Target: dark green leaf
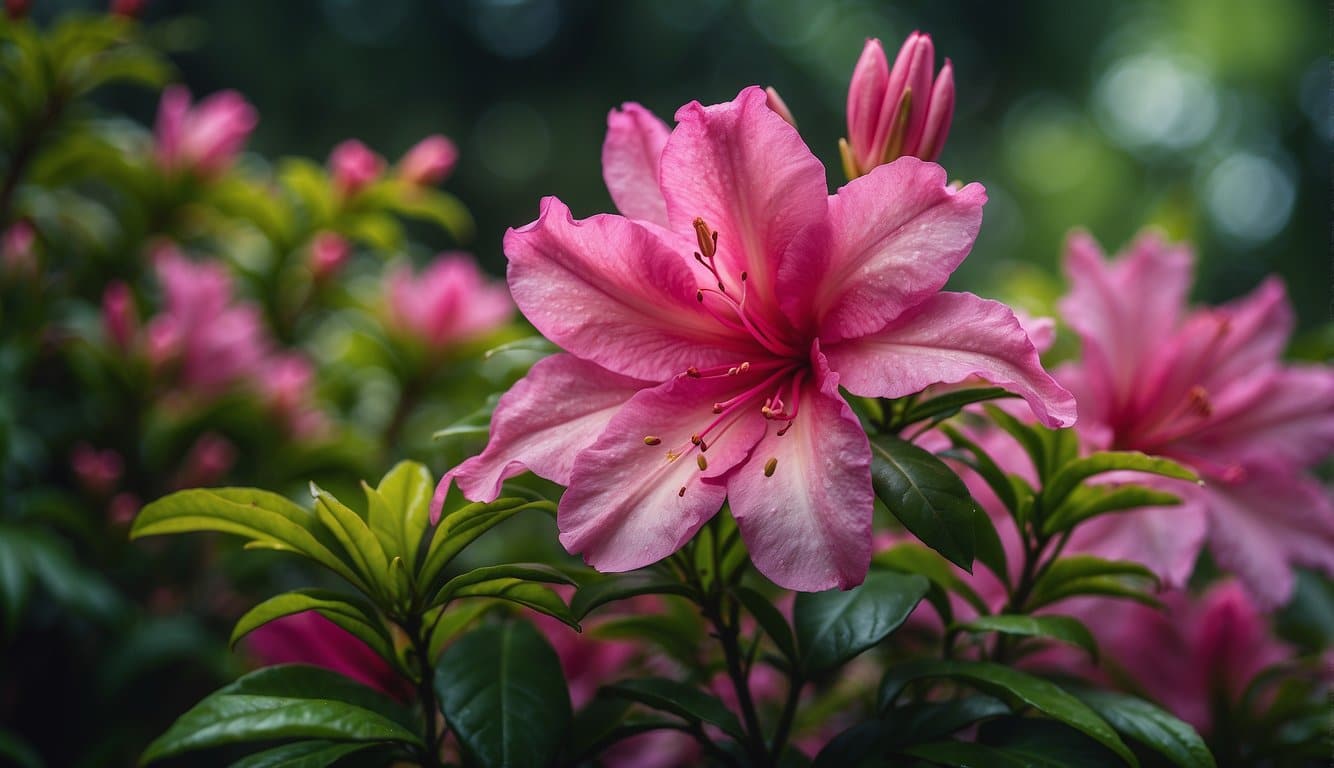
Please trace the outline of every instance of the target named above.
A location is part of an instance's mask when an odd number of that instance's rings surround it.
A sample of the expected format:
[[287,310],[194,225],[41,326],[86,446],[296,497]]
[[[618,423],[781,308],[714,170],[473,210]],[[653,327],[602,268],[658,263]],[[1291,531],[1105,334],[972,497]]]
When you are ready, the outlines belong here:
[[837,667],[878,643],[899,627],[926,593],[929,583],[924,576],[883,571],[871,571],[861,586],[849,591],[834,590],[817,593],[798,593],[794,608],[794,622],[802,669],[809,675]]
[[480,567],[459,575],[449,580],[434,597],[429,605],[433,606],[447,603],[464,588],[472,588],[474,595],[478,594],[477,589],[489,582],[509,582],[515,580],[531,582],[573,585],[573,581],[562,572],[548,565],[537,563],[520,563]]
[[568,607],[558,594],[546,587],[530,581],[510,578],[498,578],[458,588],[453,593],[452,598],[480,597],[497,599],[516,604],[553,617],[577,630],[581,628],[570,612]]
[[1214,768],[1216,762],[1201,737],[1191,726],[1152,704],[1136,697],[1111,691],[1088,689],[1076,689],[1071,692],[1110,723],[1117,731],[1156,751],[1180,768]]
[[597,697],[574,715],[571,725],[570,734],[565,746],[565,754],[569,759],[563,762],[571,764],[582,764],[576,762],[581,758],[598,754],[614,737],[614,733],[630,710],[632,702],[626,699],[617,697]]
[[326,768],[348,755],[375,747],[376,743],[352,743],[317,740],[296,742],[253,754],[231,764],[230,768]]
[[1011,586],[1007,555],[994,523],[988,513],[980,505],[974,509],[974,523],[973,534],[976,559],[981,562],[1007,587]]
[[1138,452],[1122,451],[1096,453],[1087,457],[1073,460],[1061,467],[1050,479],[1045,481],[1042,495],[1044,507],[1049,510],[1055,510],[1079,484],[1091,477],[1105,473],[1119,471],[1132,471],[1149,473],[1184,480],[1198,480],[1197,475],[1189,469],[1171,460],[1153,457]]
[[997,632],[1003,634],[1019,636],[1051,638],[1077,646],[1088,652],[1096,662],[1098,655],[1098,650],[1095,638],[1083,623],[1071,617],[1056,615],[1031,616],[1027,615],[991,615],[978,617],[962,625],[961,629],[971,632]]
[[433,611],[427,614],[425,623],[433,628],[429,644],[431,658],[435,659],[447,644],[468,628],[483,614],[495,606],[485,601],[476,602],[459,603],[435,609],[435,611],[443,611],[443,617]]
[[955,390],[924,401],[915,401],[900,420],[902,425],[909,425],[935,417],[947,417],[955,415],[965,406],[976,403],[1003,398],[1016,397],[1002,388],[994,387]]
[[1171,506],[1180,504],[1180,498],[1173,494],[1141,486],[1131,485],[1080,486],[1068,495],[1059,507],[1047,514],[1042,526],[1043,533],[1049,535],[1062,532],[1096,516],[1112,512],[1118,512],[1156,506]]
[[941,425],[940,430],[948,436],[955,447],[968,451],[974,458],[964,461],[978,473],[1000,500],[1007,510],[1013,512],[1017,509],[1018,503],[1014,490],[1005,473],[980,446],[949,425]]
[[397,664],[392,640],[373,606],[361,599],[329,590],[317,589],[303,589],[281,594],[262,602],[251,609],[238,620],[231,635],[230,644],[234,647],[241,638],[263,625],[279,618],[306,611],[313,610],[355,636],[392,664]]
[[1088,555],[1076,555],[1061,558],[1052,563],[1039,578],[1025,606],[1030,610],[1079,594],[1140,594],[1136,584],[1124,582],[1127,578],[1142,582],[1158,583],[1156,576],[1144,566],[1130,561],[1111,561]]
[[977,741],[1002,751],[1006,754],[1023,758],[1031,765],[1041,768],[1068,768],[1073,765],[1082,768],[1117,768],[1125,763],[1102,745],[1077,730],[1051,720],[1015,716],[988,721],[979,730]]
[[[917,573],[927,578],[943,592],[953,592],[961,597],[980,613],[987,613],[990,609],[972,587],[960,577],[951,564],[935,552],[915,543],[906,542],[875,554],[871,566],[906,573]],[[947,598],[944,606],[936,606],[939,614],[942,608],[952,615]]]
[[602,689],[605,693],[626,698],[652,708],[679,716],[689,722],[701,722],[716,726],[729,736],[739,741],[745,738],[738,718],[719,699],[690,685],[666,678],[646,678],[622,681]]
[[331,671],[297,664],[260,669],[213,693],[183,715],[145,751],[141,761],[145,763],[191,751],[230,744],[279,739],[316,739],[364,742],[394,741],[420,745],[410,717],[397,703],[371,689]]
[[581,620],[596,609],[608,603],[648,594],[670,594],[690,597],[693,593],[685,584],[653,571],[640,571],[607,576],[590,580],[580,587],[571,601],[570,608],[576,619]]
[[884,760],[905,745],[926,742],[942,738],[978,721],[1009,714],[1010,708],[998,699],[983,695],[974,695],[952,701],[919,703],[895,708],[883,719],[862,723],[841,733],[828,742],[815,759],[812,768],[848,768],[855,766],[884,764]]
[[973,527],[974,503],[963,481],[941,460],[929,452],[894,435],[878,435],[871,438],[872,456],[872,481],[876,494],[902,524],[922,541],[962,568],[971,572],[974,555]]
[[464,750],[483,766],[504,766],[508,768],[538,768],[552,764],[571,721],[570,699],[558,657],[547,641],[532,626],[522,621],[483,626],[463,636],[445,652],[436,666],[435,687],[444,714]]
[[786,619],[767,597],[752,589],[743,585],[738,585],[731,590],[745,608],[755,619],[758,624],[773,641],[778,650],[791,662],[795,662],[798,657],[794,637]]
[[604,639],[624,640],[628,639],[643,643],[650,643],[660,648],[673,658],[687,665],[698,664],[703,637],[696,617],[682,617],[670,614],[632,614],[601,619],[587,631],[591,636]]
[[886,713],[907,684],[918,679],[945,678],[963,681],[987,693],[997,696],[1013,696],[1046,715],[1083,732],[1110,748],[1132,765],[1137,765],[1135,758],[1110,725],[1079,700],[1053,683],[1013,668],[988,662],[938,660],[921,660],[901,664],[890,669],[882,680],[879,699],[879,711]]

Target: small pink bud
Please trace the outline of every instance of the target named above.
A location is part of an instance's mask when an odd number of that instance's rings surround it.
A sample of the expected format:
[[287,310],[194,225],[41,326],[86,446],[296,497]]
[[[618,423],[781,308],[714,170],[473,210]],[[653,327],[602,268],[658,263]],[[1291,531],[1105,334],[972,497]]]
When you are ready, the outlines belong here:
[[114,15],[117,15],[129,18],[138,18],[143,13],[147,6],[147,0],[111,0],[109,7],[109,12]]
[[71,466],[78,483],[88,492],[97,496],[105,496],[114,491],[123,474],[124,464],[121,455],[112,450],[99,451],[84,443],[78,443],[71,453]]
[[335,186],[343,197],[351,197],[380,177],[385,167],[385,161],[360,141],[352,139],[340,143],[332,152],[329,159],[329,164]]
[[904,41],[891,70],[879,40],[869,39],[854,70],[847,100],[848,137],[840,146],[846,173],[851,177],[863,175],[875,167],[903,156],[914,156],[931,162],[938,157],[948,134],[954,106],[954,88],[952,66],[947,59],[939,75],[933,78],[934,48],[930,36],[915,31]]
[[423,186],[439,183],[449,176],[457,162],[458,152],[453,142],[439,134],[426,137],[409,150],[399,162],[398,177],[410,183]]
[[128,526],[137,514],[142,505],[141,500],[134,493],[123,492],[115,495],[109,503],[107,513],[111,524],[119,526]]
[[797,127],[796,121],[790,110],[775,88],[771,86],[764,89],[767,95],[767,106],[795,128]]
[[103,328],[109,341],[122,352],[128,351],[133,343],[138,327],[138,319],[133,296],[127,284],[122,281],[114,281],[105,288],[102,305]]
[[336,275],[348,261],[351,253],[351,247],[347,240],[336,233],[329,231],[324,231],[317,234],[311,242],[309,256],[309,266],[316,281],[326,281]]
[[36,232],[28,220],[18,220],[0,238],[0,267],[5,275],[17,278],[31,278],[37,274],[37,262],[35,248]]
[[175,486],[181,488],[202,487],[214,485],[223,479],[235,464],[237,449],[231,441],[215,433],[209,432],[199,437],[189,451],[176,477]]
[[171,86],[163,92],[155,127],[155,151],[160,167],[169,172],[192,171],[206,178],[214,177],[231,166],[258,121],[257,111],[236,91],[223,91],[209,96],[192,108],[190,92],[182,86]]

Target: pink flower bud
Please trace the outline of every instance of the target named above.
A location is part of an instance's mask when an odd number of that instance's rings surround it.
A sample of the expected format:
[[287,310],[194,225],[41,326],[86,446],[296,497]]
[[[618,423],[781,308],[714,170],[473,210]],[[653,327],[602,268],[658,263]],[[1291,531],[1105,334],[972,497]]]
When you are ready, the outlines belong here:
[[326,416],[315,404],[315,369],[305,358],[297,354],[280,354],[269,360],[257,383],[265,398],[269,407],[288,434],[298,438],[313,438],[326,431],[329,426]]
[[351,197],[378,178],[385,168],[385,161],[360,141],[352,139],[340,143],[332,152],[329,159],[329,164],[335,186],[343,197]]
[[17,278],[30,278],[37,274],[37,260],[34,246],[36,234],[30,222],[23,220],[18,220],[0,238],[0,269],[5,275]]
[[107,514],[111,524],[118,526],[127,526],[132,522],[142,505],[140,498],[135,493],[123,492],[114,496],[108,505]]
[[127,284],[122,281],[114,281],[105,288],[102,304],[102,314],[104,331],[109,341],[122,352],[128,351],[133,343],[138,327],[138,319],[133,296]]
[[796,121],[790,110],[775,88],[770,86],[765,88],[768,107],[780,116],[788,123],[795,128],[797,127]]
[[851,179],[864,174],[879,165],[909,154],[931,162],[938,157],[948,134],[954,106],[954,90],[952,66],[948,58],[939,74],[933,79],[934,49],[930,36],[915,31],[905,41],[891,70],[879,39],[868,40],[853,73],[847,104],[848,136],[840,145],[845,172]]
[[399,162],[398,176],[403,180],[413,184],[425,186],[439,183],[449,176],[457,162],[458,152],[453,142],[441,135],[433,135],[424,139],[409,150]]
[[258,121],[257,112],[236,91],[224,91],[209,96],[192,109],[190,93],[182,86],[173,86],[165,89],[160,105],[155,127],[156,143],[155,151],[160,167],[169,172],[193,171],[206,178],[218,175],[231,165]]
[[338,273],[349,259],[351,252],[351,247],[347,240],[333,232],[325,231],[317,234],[311,242],[309,256],[309,266],[316,281],[328,280]]
[[513,305],[505,286],[490,282],[467,253],[443,254],[416,276],[406,267],[394,270],[387,279],[385,300],[389,323],[400,332],[437,352],[464,341],[472,340],[504,324],[513,312]]
[[237,455],[237,450],[233,443],[223,436],[210,432],[199,437],[189,451],[176,476],[174,486],[180,488],[204,487],[215,485],[224,478],[234,465]]
[[121,455],[112,450],[99,451],[84,443],[78,443],[71,453],[71,467],[81,487],[88,492],[97,496],[105,496],[114,491],[123,474],[124,464]]
[[147,6],[147,0],[111,0],[109,7],[109,12],[114,15],[118,15],[128,18],[138,18],[143,13]]

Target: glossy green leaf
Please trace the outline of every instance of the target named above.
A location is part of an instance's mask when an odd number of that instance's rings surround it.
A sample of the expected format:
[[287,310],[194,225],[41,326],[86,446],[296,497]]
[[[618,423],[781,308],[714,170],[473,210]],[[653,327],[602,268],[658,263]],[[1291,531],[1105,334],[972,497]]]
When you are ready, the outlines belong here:
[[524,510],[550,507],[550,503],[529,501],[521,498],[505,497],[489,503],[475,503],[469,504],[442,517],[433,532],[427,553],[419,571],[420,582],[425,586],[432,589],[438,588],[440,576],[449,563],[465,548],[487,531]]
[[931,453],[894,435],[879,435],[871,438],[873,486],[877,495],[901,523],[924,543],[964,569],[971,572],[974,555],[973,529],[975,504],[962,480],[942,461]]
[[1060,558],[1051,564],[1038,579],[1026,604],[1029,610],[1080,594],[1119,594],[1123,592],[1138,592],[1136,583],[1127,583],[1125,579],[1156,584],[1158,580],[1152,571],[1140,564],[1128,561],[1112,561],[1088,555],[1075,555]]
[[894,708],[885,718],[862,723],[839,734],[829,741],[816,757],[811,768],[846,768],[865,764],[876,765],[906,745],[941,739],[981,720],[1008,715],[1011,709],[1003,702],[987,695],[971,695],[963,698],[940,702],[922,702]]
[[552,764],[571,721],[571,704],[559,660],[549,643],[527,622],[512,622],[481,627],[463,636],[444,653],[436,666],[435,687],[444,714],[465,752],[481,766],[504,766],[508,768],[539,768]]
[[391,663],[397,663],[392,640],[373,606],[367,602],[355,597],[324,589],[302,589],[281,594],[264,601],[250,609],[236,622],[229,643],[234,647],[241,638],[267,623],[282,617],[313,610],[360,639],[379,655]]
[[346,756],[376,747],[376,743],[335,742],[323,740],[314,740],[291,743],[248,756],[231,764],[229,768],[326,768]]
[[564,751],[567,758],[561,764],[578,765],[584,764],[581,759],[598,754],[616,738],[616,732],[634,704],[628,699],[604,696],[595,698],[574,715]]
[[571,600],[570,607],[572,613],[579,621],[598,608],[609,603],[645,594],[669,594],[690,597],[693,593],[689,587],[659,572],[646,570],[591,579],[582,585]]
[[430,603],[431,606],[448,603],[462,590],[469,588],[477,589],[482,585],[493,582],[507,582],[515,580],[530,582],[573,585],[574,581],[562,572],[548,565],[537,563],[519,563],[480,567],[454,577],[445,584]]
[[1015,636],[1049,638],[1076,646],[1088,652],[1095,662],[1098,657],[1098,649],[1096,641],[1092,634],[1082,622],[1069,616],[1053,615],[1032,616],[1028,615],[982,615],[960,626],[962,630],[976,633],[993,632]]
[[1004,665],[987,662],[926,659],[893,666],[882,680],[879,697],[879,711],[886,714],[907,684],[919,679],[946,678],[961,681],[992,695],[1001,697],[1012,696],[1050,717],[1083,732],[1115,752],[1132,765],[1138,764],[1134,756],[1107,722],[1081,701],[1052,682]]
[[433,627],[430,638],[429,652],[432,659],[436,659],[445,646],[471,627],[481,616],[496,607],[486,601],[472,601],[463,603],[455,603],[447,607],[440,607],[426,614],[425,625]]
[[1088,689],[1076,689],[1071,692],[1106,720],[1120,733],[1152,749],[1180,768],[1215,768],[1215,760],[1199,734],[1189,725],[1156,706],[1136,697],[1112,691]]
[[756,591],[743,585],[738,585],[732,588],[733,593],[743,606],[754,618],[756,622],[773,641],[781,654],[791,662],[795,662],[798,657],[794,636],[787,620],[768,598]]
[[369,588],[343,552],[334,553],[341,548],[323,529],[316,515],[282,496],[258,489],[240,488],[215,488],[180,491],[148,504],[135,519],[130,534],[131,539],[153,535],[205,531],[228,533],[245,537],[263,547],[302,554],[326,567],[363,590]]
[[883,571],[871,571],[862,585],[850,591],[834,590],[816,593],[798,593],[794,607],[794,623],[802,670],[808,675],[829,670],[842,664],[881,641],[901,625],[928,590],[929,582],[924,576]]
[[558,594],[550,589],[532,581],[513,578],[497,578],[457,588],[452,594],[452,599],[471,597],[484,597],[510,602],[553,617],[578,630],[580,625],[570,612],[568,607]]
[[310,490],[315,502],[315,513],[327,530],[331,531],[350,556],[355,567],[363,576],[365,582],[382,595],[387,596],[394,594],[389,572],[389,561],[384,549],[364,519],[329,493],[311,482]]
[[701,645],[704,640],[698,616],[680,616],[670,612],[661,614],[634,613],[602,617],[586,630],[589,635],[596,638],[611,640],[630,640],[642,645],[650,645],[659,648],[669,656],[687,666],[697,664]]
[[319,739],[335,741],[375,742],[392,741],[420,745],[410,714],[384,695],[329,670],[299,665],[286,665],[260,669],[213,693],[179,718],[165,733],[150,745],[140,760],[146,763],[191,751],[231,744],[280,739]]
[[740,741],[744,739],[744,734],[736,715],[718,698],[695,687],[678,681],[664,678],[646,678],[622,681],[603,688],[604,693],[629,699],[655,709],[673,714],[690,722],[701,722],[715,726],[734,739]]
[[1045,479],[1048,462],[1046,442],[1039,434],[1040,427],[1026,424],[1002,409],[986,403],[983,407],[988,416],[995,424],[1014,438],[1028,455],[1034,467],[1039,473],[1040,478]]
[[1052,721],[1011,717],[990,722],[983,729],[985,740],[937,742],[913,746],[905,750],[907,754],[944,766],[961,766],[969,768],[1108,768],[1118,768],[1124,764],[1116,755],[1079,732]]
[[391,549],[387,544],[386,551],[401,556],[411,572],[415,572],[423,536],[430,523],[430,504],[435,488],[434,480],[429,470],[422,464],[410,461],[401,461],[385,474],[375,490],[386,503],[389,517],[377,516],[373,507],[369,514],[369,521],[373,530],[397,534],[397,545]]
[[1198,481],[1198,477],[1193,471],[1171,460],[1149,456],[1140,452],[1126,451],[1096,453],[1090,456],[1073,460],[1059,469],[1044,485],[1042,496],[1044,507],[1049,510],[1055,510],[1077,486],[1089,478],[1109,472],[1128,471],[1148,473],[1183,480]]
[[[945,602],[936,606],[943,619],[947,613],[952,615],[952,609],[949,605],[947,593],[951,592],[958,595],[967,602],[979,613],[986,613],[990,610],[986,603],[969,584],[960,577],[952,565],[937,553],[917,543],[906,542],[874,554],[871,567],[886,569],[904,573],[916,573],[925,577],[938,588]],[[927,594],[929,601],[932,596]]]
[[976,506],[974,512],[974,521],[973,534],[976,559],[981,562],[1007,587],[1011,587],[1011,580],[1006,552],[990,514],[980,506]]
[[1049,512],[1041,527],[1044,534],[1051,535],[1068,530],[1089,519],[1103,514],[1159,506],[1173,506],[1181,503],[1180,498],[1173,494],[1146,487],[1133,485],[1101,486],[1077,486],[1054,511]]
[[915,401],[899,420],[905,426],[933,418],[942,418],[955,415],[965,406],[977,403],[1016,396],[999,387],[985,387],[955,390],[926,400]]

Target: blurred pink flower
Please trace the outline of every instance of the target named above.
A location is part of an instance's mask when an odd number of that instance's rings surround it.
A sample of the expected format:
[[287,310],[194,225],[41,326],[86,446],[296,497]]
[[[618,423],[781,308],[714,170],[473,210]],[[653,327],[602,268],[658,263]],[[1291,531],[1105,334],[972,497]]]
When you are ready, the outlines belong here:
[[111,0],[109,7],[109,13],[122,16],[129,18],[136,18],[142,15],[148,4],[148,0]]
[[315,370],[308,360],[296,353],[286,353],[273,356],[267,361],[263,371],[256,372],[256,383],[276,417],[293,437],[308,439],[316,437],[327,430],[329,424],[326,415],[315,406]]
[[121,492],[112,497],[108,505],[107,514],[111,524],[118,526],[128,526],[132,521],[142,506],[142,502],[138,496],[129,492]]
[[35,250],[36,233],[31,223],[25,219],[20,219],[12,224],[0,237],[0,269],[5,275],[20,278],[30,278],[37,274],[37,262]]
[[209,432],[200,436],[191,447],[177,472],[173,485],[178,488],[189,488],[213,486],[224,479],[235,463],[237,456],[237,449],[231,441],[217,433]]
[[936,159],[943,148],[952,120],[955,96],[951,61],[947,59],[939,73],[933,78],[934,46],[929,35],[914,31],[903,44],[891,70],[880,41],[873,38],[868,40],[854,70],[848,94],[847,109],[848,138],[839,144],[846,172],[850,179],[868,173],[874,168],[902,156],[914,156],[928,161]]
[[86,491],[97,496],[106,496],[116,489],[120,482],[124,469],[124,460],[118,452],[109,449],[98,450],[87,444],[81,442],[74,447],[71,454],[71,466],[78,482]]
[[[1192,276],[1192,254],[1184,246],[1170,246],[1154,233],[1141,235],[1123,254],[1109,261],[1089,235],[1076,233],[1067,244],[1066,267],[1073,287],[1060,306],[1065,319],[1081,335],[1083,359],[1062,367],[1057,376],[1077,395],[1081,411],[1080,434],[1092,447],[1136,450],[1169,457],[1193,467],[1207,483],[1202,489],[1183,483],[1166,483],[1163,488],[1183,496],[1184,506],[1104,517],[1088,525],[1087,535],[1125,556],[1176,551],[1172,543],[1194,528],[1191,516],[1206,518],[1209,547],[1219,565],[1237,574],[1264,610],[1283,604],[1294,586],[1292,566],[1305,565],[1334,574],[1334,501],[1304,469],[1328,458],[1334,448],[1334,367],[1283,363],[1280,358],[1295,321],[1281,281],[1271,278],[1247,296],[1219,307],[1187,311],[1186,300]],[[1170,568],[1180,585],[1190,569],[1182,560]]]
[[128,285],[122,281],[114,281],[106,287],[103,295],[102,308],[103,328],[109,341],[122,352],[130,351],[138,332],[138,318],[133,296]]
[[169,86],[163,93],[156,122],[156,154],[161,167],[170,172],[192,170],[205,177],[214,176],[226,170],[231,165],[258,122],[257,112],[238,92],[228,90],[216,93],[204,99],[192,109],[190,93],[184,86]]
[[403,701],[411,700],[413,693],[412,685],[359,639],[313,610],[281,618],[264,625],[247,636],[244,645],[262,666],[293,663],[308,664],[334,671]]
[[350,257],[351,253],[351,244],[339,234],[329,231],[322,231],[315,235],[309,247],[309,267],[316,281],[327,281],[339,273]]
[[756,568],[783,587],[801,590],[849,588],[863,581],[869,562],[873,499],[868,438],[839,390],[870,397],[901,397],[934,384],[981,376],[1022,396],[1042,421],[1056,426],[1074,421],[1074,400],[1040,367],[1037,352],[1007,306],[940,289],[973,245],[986,195],[979,184],[949,188],[942,167],[902,157],[828,195],[824,170],[792,127],[770,108],[764,90],[750,87],[729,104],[683,106],[672,133],[639,106],[610,115],[603,169],[614,200],[630,218],[606,214],[577,222],[561,201],[547,197],[536,222],[506,234],[509,288],[527,319],[568,353],[545,358],[499,402],[486,451],[445,475],[438,495],[455,479],[469,499],[495,499],[504,480],[527,469],[568,487],[557,512],[561,543],[602,571],[625,571],[653,563],[679,549],[728,499]]
[[383,158],[371,150],[359,140],[349,139],[336,146],[329,157],[329,165],[335,187],[343,198],[351,197],[379,178],[385,167]]
[[454,143],[444,136],[438,134],[427,137],[412,147],[399,162],[397,173],[399,178],[409,183],[424,186],[437,184],[449,176],[453,170],[458,158],[458,152]]
[[386,279],[384,301],[390,327],[438,352],[460,343],[476,339],[504,325],[513,313],[513,304],[504,285],[490,281],[468,254],[454,252],[440,255],[419,273],[414,275],[411,267],[404,265],[392,270]]

